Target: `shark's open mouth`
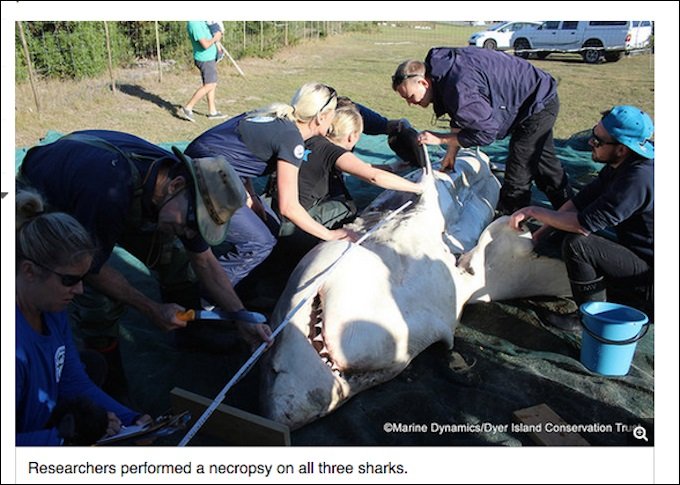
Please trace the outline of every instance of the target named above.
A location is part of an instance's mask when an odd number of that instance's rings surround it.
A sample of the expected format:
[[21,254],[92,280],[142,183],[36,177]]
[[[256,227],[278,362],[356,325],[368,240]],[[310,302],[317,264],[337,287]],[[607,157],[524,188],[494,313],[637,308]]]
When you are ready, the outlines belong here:
[[313,300],[310,315],[310,320],[308,340],[320,357],[323,362],[329,367],[335,376],[343,378],[343,374],[332,359],[325,341],[324,334],[323,307],[320,296],[317,294]]

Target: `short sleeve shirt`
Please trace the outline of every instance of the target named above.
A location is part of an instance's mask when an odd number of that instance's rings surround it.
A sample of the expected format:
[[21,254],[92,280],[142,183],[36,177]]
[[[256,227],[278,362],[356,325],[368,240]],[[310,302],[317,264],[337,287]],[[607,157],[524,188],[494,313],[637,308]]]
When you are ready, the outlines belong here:
[[297,126],[291,120],[273,117],[247,117],[245,113],[216,126],[200,135],[192,141],[185,151],[188,156],[197,158],[215,156],[223,156],[241,177],[250,178],[273,173],[276,169],[277,160],[283,160],[299,168],[303,161],[305,153],[304,141]]
[[299,199],[302,206],[308,210],[326,197],[329,192],[329,182],[332,171],[336,170],[335,165],[338,159],[343,155],[349,151],[335,144],[323,136],[315,136],[306,141],[307,152],[307,159],[301,166],[298,178],[299,194]]

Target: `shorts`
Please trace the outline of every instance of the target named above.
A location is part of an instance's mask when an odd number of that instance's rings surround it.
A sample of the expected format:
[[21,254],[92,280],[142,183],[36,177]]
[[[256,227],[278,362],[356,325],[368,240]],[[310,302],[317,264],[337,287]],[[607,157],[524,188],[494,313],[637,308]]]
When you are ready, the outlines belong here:
[[195,65],[200,69],[203,85],[210,84],[216,84],[218,79],[216,64],[215,59],[210,61],[195,61]]

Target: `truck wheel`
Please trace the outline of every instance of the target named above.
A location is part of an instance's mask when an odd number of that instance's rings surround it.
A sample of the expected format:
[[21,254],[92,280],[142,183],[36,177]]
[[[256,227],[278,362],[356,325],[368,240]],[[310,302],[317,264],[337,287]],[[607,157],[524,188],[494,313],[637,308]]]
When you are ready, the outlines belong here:
[[583,51],[582,56],[585,62],[589,64],[595,64],[599,62],[601,57],[601,50],[595,49],[590,48]]

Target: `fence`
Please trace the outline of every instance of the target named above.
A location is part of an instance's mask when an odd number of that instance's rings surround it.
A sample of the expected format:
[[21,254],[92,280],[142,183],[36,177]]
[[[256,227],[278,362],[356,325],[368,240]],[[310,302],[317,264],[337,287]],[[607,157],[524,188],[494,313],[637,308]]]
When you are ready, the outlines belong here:
[[[137,59],[173,59],[180,64],[191,63],[191,46],[186,29],[186,22],[94,22],[25,22],[17,23],[15,48],[16,68],[16,82],[23,82],[29,78],[28,62],[22,47],[21,30],[23,34],[34,72],[39,77],[61,79],[81,79],[100,75],[107,70],[109,57],[114,68],[131,66]],[[375,22],[296,21],[292,22],[245,21],[241,22],[226,22],[223,43],[235,59],[247,56],[269,57],[281,48],[314,39],[319,39],[349,31],[375,29]]]

